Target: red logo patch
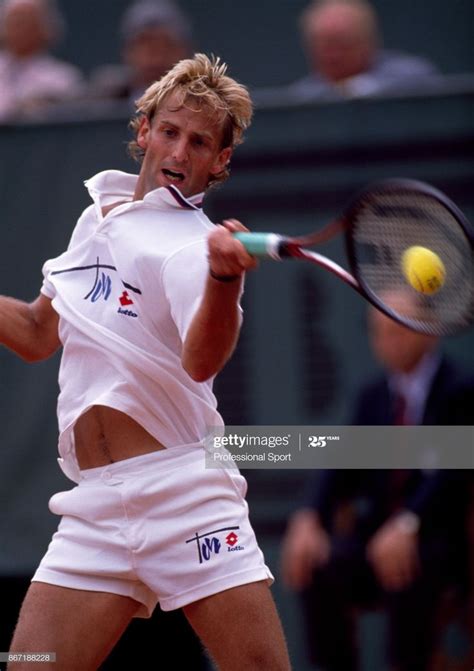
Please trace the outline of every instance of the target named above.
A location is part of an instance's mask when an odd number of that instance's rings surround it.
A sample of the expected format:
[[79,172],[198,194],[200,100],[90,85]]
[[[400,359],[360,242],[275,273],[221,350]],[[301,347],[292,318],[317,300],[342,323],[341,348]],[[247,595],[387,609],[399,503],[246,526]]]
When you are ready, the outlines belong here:
[[119,300],[122,306],[130,305],[134,302],[130,299],[127,291],[124,291],[120,297],[119,296]]
[[234,532],[230,532],[226,537],[226,543],[230,546],[232,547],[233,546],[237,543],[238,539],[238,537]]

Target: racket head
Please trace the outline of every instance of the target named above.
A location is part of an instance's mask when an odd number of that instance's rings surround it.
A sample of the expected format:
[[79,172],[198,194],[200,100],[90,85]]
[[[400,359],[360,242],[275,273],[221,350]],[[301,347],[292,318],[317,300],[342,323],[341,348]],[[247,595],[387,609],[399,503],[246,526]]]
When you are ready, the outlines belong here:
[[[375,183],[363,190],[347,209],[343,218],[348,258],[352,272],[366,298],[376,307],[392,318],[415,330],[434,336],[454,335],[474,322],[474,235],[471,225],[456,205],[444,194],[430,185],[415,180],[403,179],[391,179]],[[404,268],[404,253],[415,246],[436,253],[445,269],[444,282],[439,289],[430,293],[424,293],[425,286],[414,287],[407,278]]]

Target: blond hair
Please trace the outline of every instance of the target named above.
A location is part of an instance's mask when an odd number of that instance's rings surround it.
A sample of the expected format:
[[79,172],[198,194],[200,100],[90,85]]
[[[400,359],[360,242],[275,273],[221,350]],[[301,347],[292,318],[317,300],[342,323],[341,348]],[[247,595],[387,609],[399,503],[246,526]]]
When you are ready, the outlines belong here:
[[[167,97],[173,93],[178,109],[193,102],[197,105],[189,108],[198,111],[205,107],[214,111],[217,120],[222,122],[222,134],[221,149],[228,147],[234,148],[243,141],[243,133],[250,125],[252,114],[252,103],[247,89],[226,74],[227,66],[220,58],[198,53],[192,58],[179,61],[173,68],[158,81],[152,84],[136,102],[136,114],[129,123],[135,137],[128,145],[131,156],[141,162],[144,153],[135,139],[144,115],[150,122]],[[210,183],[224,181],[230,174],[227,166],[221,173],[211,178]]]

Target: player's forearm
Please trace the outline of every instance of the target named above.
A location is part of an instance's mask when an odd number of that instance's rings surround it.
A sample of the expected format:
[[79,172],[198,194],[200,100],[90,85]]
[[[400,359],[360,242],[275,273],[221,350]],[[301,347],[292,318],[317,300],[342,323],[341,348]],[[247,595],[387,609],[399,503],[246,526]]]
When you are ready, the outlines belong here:
[[183,347],[182,362],[184,368],[195,381],[203,382],[219,372],[233,353],[237,342],[241,322],[241,318],[238,304],[241,288],[242,279],[227,283],[216,280],[209,277],[207,281],[206,288],[201,304],[191,324]]
[[49,327],[39,321],[35,308],[36,302],[31,304],[14,298],[0,296],[0,343],[14,352],[27,362],[34,362],[48,357],[56,350],[59,344],[58,338],[51,337],[51,331]]

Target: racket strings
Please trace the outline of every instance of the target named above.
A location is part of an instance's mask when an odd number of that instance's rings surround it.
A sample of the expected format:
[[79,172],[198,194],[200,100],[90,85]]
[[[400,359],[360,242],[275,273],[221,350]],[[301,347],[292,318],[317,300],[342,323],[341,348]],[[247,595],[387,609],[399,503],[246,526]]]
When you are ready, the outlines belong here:
[[[409,192],[399,193],[375,194],[360,207],[355,217],[352,230],[353,246],[353,260],[358,278],[375,298],[386,305],[402,319],[433,335],[444,335],[458,330],[472,321],[474,308],[474,293],[473,252],[470,242],[456,217],[438,200],[427,194]],[[444,283],[435,293],[424,293],[411,285],[404,272],[403,254],[412,247],[422,247],[435,253],[441,260],[445,270]]]

